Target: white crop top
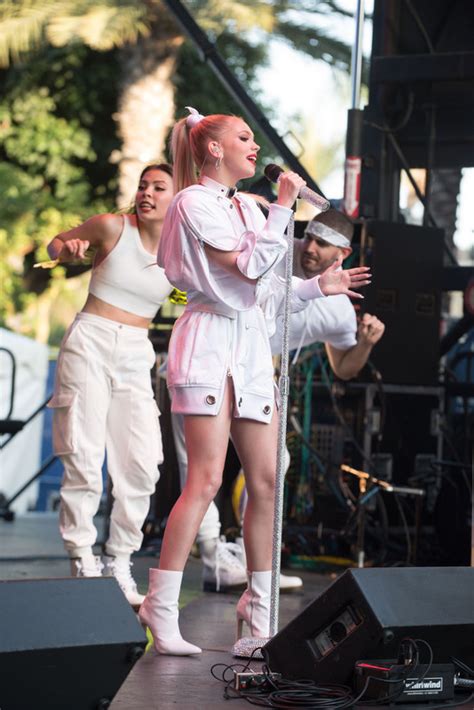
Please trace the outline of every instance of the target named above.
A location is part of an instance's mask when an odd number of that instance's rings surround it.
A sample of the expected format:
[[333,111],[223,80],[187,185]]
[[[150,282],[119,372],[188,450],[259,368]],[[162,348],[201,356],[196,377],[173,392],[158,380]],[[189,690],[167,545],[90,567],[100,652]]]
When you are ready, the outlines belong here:
[[112,250],[98,266],[93,268],[89,289],[90,293],[105,302],[123,310],[145,318],[153,318],[161,305],[173,288],[166,277],[163,269],[157,265],[155,257],[144,248],[137,228],[131,224],[130,215],[124,215],[122,232],[118,241]]

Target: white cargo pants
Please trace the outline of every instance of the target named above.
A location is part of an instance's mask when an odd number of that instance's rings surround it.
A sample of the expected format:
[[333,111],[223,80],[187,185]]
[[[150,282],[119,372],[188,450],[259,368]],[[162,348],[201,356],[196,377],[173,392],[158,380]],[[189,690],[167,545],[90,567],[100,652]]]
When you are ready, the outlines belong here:
[[129,555],[140,548],[143,536],[141,531],[159,475],[158,464],[163,461],[159,413],[152,391],[150,373],[155,361],[154,351],[145,329],[123,325],[105,318],[85,313],[79,313],[63,339],[57,365],[54,393],[49,405],[53,410],[53,448],[63,463],[64,473],[61,490],[60,529],[67,550],[71,557],[80,557],[95,543],[97,535],[93,520],[99,506],[103,487],[101,470],[106,449],[108,470],[113,486],[113,502],[106,551],[108,555]]

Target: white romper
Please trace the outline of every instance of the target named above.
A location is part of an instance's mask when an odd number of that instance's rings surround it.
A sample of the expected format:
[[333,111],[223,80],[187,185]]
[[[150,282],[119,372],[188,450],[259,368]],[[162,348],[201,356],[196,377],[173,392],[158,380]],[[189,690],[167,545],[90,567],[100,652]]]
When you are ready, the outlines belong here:
[[[167,379],[172,398],[172,410],[177,413],[217,415],[221,407],[227,375],[232,377],[235,397],[234,416],[269,423],[272,418],[275,397],[274,392],[273,367],[265,318],[259,304],[262,291],[268,290],[271,271],[286,253],[287,243],[284,233],[291,215],[291,210],[276,204],[271,204],[268,219],[264,217],[253,198],[240,193],[236,194],[245,221],[245,225],[228,195],[228,188],[205,176],[199,184],[187,188],[176,195],[167,212],[158,251],[158,264],[163,267],[170,282],[180,289],[187,291],[188,303],[183,314],[175,323],[169,347]],[[208,258],[204,243],[223,251],[240,251],[236,264],[248,278],[257,279],[257,284],[243,281]]]

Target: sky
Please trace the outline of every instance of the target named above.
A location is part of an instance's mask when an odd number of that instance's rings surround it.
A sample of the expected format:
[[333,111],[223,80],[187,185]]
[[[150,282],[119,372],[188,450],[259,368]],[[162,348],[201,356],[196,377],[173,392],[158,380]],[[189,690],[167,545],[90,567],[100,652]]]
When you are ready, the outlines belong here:
[[[322,143],[330,143],[340,140],[344,146],[347,120],[347,111],[350,107],[351,95],[350,78],[336,73],[326,64],[291,49],[282,42],[272,41],[270,51],[270,65],[260,70],[259,78],[266,100],[271,103],[280,119],[275,122],[275,128],[283,135],[292,125],[296,128],[295,114],[299,114],[306,119],[314,122],[314,129]],[[456,246],[462,250],[474,250],[474,168],[464,169],[457,213],[457,228],[454,238]],[[318,176],[318,165],[309,171],[328,197],[332,199],[342,198],[344,180],[343,169],[344,153],[342,148],[337,156],[338,167],[327,177]],[[316,16],[316,21],[330,33],[352,45],[355,39],[355,20]],[[369,58],[372,38],[371,20],[366,20],[364,25],[363,46],[365,55]],[[344,0],[341,4],[354,11],[356,7],[356,0]],[[373,0],[365,0],[365,15],[372,13]],[[367,103],[367,96],[362,95],[360,109]]]

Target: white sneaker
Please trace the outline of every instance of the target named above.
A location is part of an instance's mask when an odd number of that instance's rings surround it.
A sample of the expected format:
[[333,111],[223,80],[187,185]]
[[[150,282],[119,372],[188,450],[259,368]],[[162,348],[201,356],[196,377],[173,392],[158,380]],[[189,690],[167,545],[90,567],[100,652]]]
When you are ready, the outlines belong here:
[[287,591],[291,591],[302,588],[303,584],[303,580],[297,576],[291,576],[285,575],[281,573],[280,576],[280,591],[283,592]]
[[219,539],[208,540],[202,541],[199,545],[202,559],[204,564],[203,573],[203,587],[204,591],[209,591],[224,592],[231,588],[239,588],[247,585],[247,577],[246,570],[238,558],[239,548],[237,544],[226,542],[224,535]]
[[117,581],[125,596],[132,607],[139,607],[143,602],[146,597],[138,592],[137,585],[131,573],[131,568],[133,565],[129,558],[118,558],[104,555],[105,570],[104,574],[107,576],[113,576]]
[[89,554],[85,554],[80,557],[75,558],[71,558],[70,562],[71,564],[71,575],[74,577],[98,577],[102,576],[103,565],[99,556],[96,556],[91,553]]
[[[280,592],[288,592],[303,588],[303,580],[297,576],[289,576],[281,573],[280,576]],[[236,544],[238,548],[237,554],[243,566],[246,567],[246,559],[244,543],[242,536],[236,539]]]

